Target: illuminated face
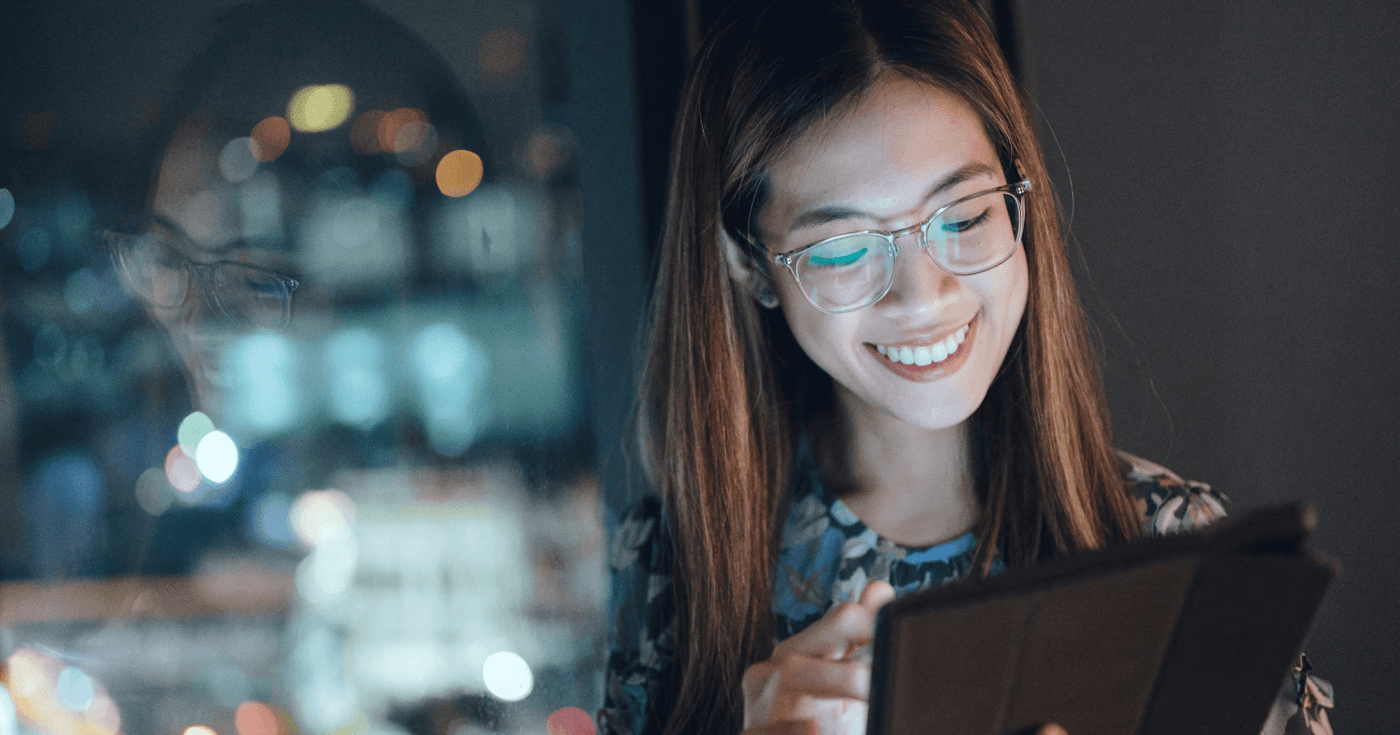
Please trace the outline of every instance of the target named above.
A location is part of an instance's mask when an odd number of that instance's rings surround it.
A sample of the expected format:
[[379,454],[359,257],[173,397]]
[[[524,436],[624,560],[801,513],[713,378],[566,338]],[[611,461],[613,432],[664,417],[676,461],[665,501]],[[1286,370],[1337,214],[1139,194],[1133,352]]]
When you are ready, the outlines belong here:
[[[980,404],[1005,357],[1025,309],[1029,275],[1024,252],[1019,246],[1010,260],[973,276],[953,276],[940,269],[911,236],[900,238],[893,285],[881,301],[855,311],[830,315],[811,306],[785,268],[769,263],[784,314],[799,344],[812,360],[835,379],[843,408],[877,419],[893,417],[920,429],[946,429],[964,422]],[[809,129],[769,170],[770,194],[758,221],[759,238],[772,252],[788,252],[829,237],[861,230],[895,231],[920,223],[940,207],[959,198],[1005,184],[1000,161],[974,110],[959,98],[929,85],[888,74],[850,112]]]

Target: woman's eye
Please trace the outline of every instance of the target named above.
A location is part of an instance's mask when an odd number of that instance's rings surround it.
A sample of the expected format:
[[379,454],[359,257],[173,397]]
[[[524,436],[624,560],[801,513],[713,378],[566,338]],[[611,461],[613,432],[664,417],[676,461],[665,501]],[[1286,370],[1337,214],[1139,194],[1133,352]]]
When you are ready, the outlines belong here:
[[979,214],[970,218],[944,222],[940,225],[940,229],[945,232],[957,234],[965,232],[977,226],[985,221],[989,218],[990,210],[984,210]]
[[858,262],[869,250],[865,246],[847,252],[835,253],[811,253],[808,259],[813,266],[828,267],[848,265]]

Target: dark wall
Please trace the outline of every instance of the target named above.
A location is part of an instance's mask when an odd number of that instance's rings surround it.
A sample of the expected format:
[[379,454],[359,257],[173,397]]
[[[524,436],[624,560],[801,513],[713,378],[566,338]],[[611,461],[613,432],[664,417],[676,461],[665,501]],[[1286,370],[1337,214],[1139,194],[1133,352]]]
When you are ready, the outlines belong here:
[[1048,155],[1088,268],[1085,297],[1108,352],[1106,370],[1121,446],[1224,489],[1240,508],[1303,499],[1317,507],[1321,524],[1313,546],[1340,561],[1342,571],[1307,646],[1315,666],[1338,687],[1337,732],[1388,732],[1400,721],[1400,702],[1391,691],[1400,654],[1395,607],[1400,598],[1397,469],[1400,401],[1394,365],[1400,356],[1400,270],[1396,172],[1400,150],[1400,61],[1392,34],[1400,25],[1400,6],[1389,2],[1252,4],[1196,1],[1173,3],[1020,3],[1020,34],[1027,73],[1043,118]]

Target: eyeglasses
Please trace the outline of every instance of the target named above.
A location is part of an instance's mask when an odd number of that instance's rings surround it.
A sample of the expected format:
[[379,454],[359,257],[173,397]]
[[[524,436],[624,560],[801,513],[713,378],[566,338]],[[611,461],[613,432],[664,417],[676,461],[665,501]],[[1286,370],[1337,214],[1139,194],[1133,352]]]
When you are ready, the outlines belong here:
[[917,232],[920,246],[942,270],[957,276],[974,275],[991,269],[1009,259],[1021,241],[1024,227],[1023,196],[1033,188],[1028,180],[972,194],[941,207],[922,223],[896,231],[861,231],[828,238],[790,252],[773,255],[774,261],[788,268],[806,299],[816,308],[827,313],[843,313],[863,308],[881,300],[892,286],[899,239]]
[[225,320],[238,325],[266,329],[281,329],[290,322],[292,293],[299,285],[297,280],[264,268],[231,261],[200,263],[191,260],[181,253],[199,248],[174,223],[155,215],[145,215],[133,223],[99,233],[109,246],[123,284],[133,295],[155,306],[169,308],[181,306],[198,293],[214,305]]

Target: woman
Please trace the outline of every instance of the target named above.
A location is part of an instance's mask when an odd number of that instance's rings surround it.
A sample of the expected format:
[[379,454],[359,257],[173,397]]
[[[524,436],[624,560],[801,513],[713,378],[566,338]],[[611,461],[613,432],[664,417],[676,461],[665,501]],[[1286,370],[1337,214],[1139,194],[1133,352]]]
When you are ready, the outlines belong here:
[[1049,182],[1028,115],[1004,61],[972,2],[832,1],[751,6],[720,22],[699,53],[679,112],[666,232],[652,311],[639,423],[642,464],[661,501],[644,499],[619,528],[614,561],[616,618],[602,726],[607,732],[859,732],[870,669],[854,652],[870,640],[875,610],[895,594],[1204,523],[1223,514],[1221,495],[1114,450],[1102,389],[1069,273]]

